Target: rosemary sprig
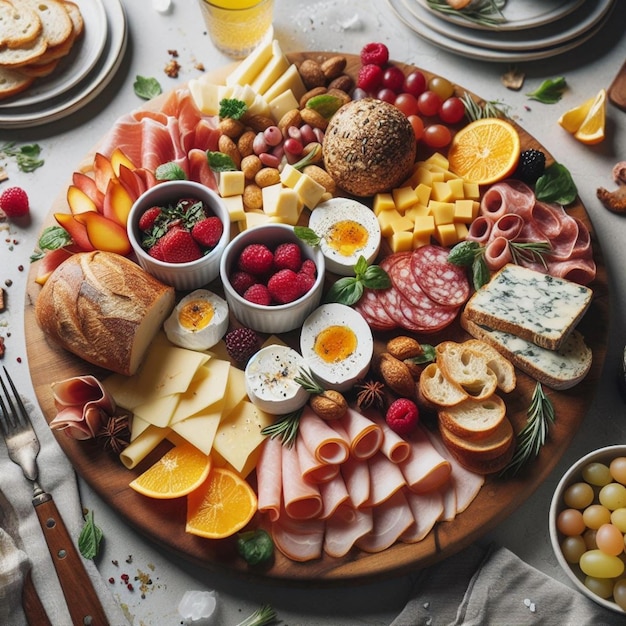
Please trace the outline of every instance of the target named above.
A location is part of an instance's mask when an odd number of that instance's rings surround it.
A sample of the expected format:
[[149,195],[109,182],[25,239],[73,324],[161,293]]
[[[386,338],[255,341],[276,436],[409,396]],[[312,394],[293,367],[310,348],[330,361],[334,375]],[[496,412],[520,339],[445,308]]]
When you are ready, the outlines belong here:
[[481,104],[478,103],[466,92],[460,97],[465,107],[465,114],[469,121],[475,121],[479,119],[494,118],[501,118],[508,117],[509,106],[499,101],[486,101]]
[[540,262],[547,271],[547,264],[545,260],[544,255],[550,252],[552,248],[549,242],[545,241],[539,242],[520,242],[510,241],[509,245],[513,261],[516,264]]
[[545,395],[541,383],[537,381],[527,414],[528,416],[527,423],[518,435],[516,447],[512,459],[501,472],[500,476],[508,475],[513,476],[530,460],[537,457],[547,438],[550,426],[555,423],[556,418],[553,405],[549,398]]
[[298,410],[278,417],[274,423],[261,429],[261,434],[273,438],[278,437],[287,448],[291,448],[294,444],[297,437],[302,409]]
[[325,390],[313,377],[306,369],[300,368],[300,375],[294,378],[294,382],[302,386],[309,394],[316,395],[322,394]]
[[271,606],[266,604],[260,607],[244,620],[237,625],[240,626],[265,626],[274,621],[278,617],[275,611]]
[[450,6],[446,0],[427,0],[427,4],[433,10],[445,14],[457,16],[482,26],[496,26],[507,21],[502,12],[502,10],[506,4],[506,0],[474,0],[466,7],[462,9],[456,9]]

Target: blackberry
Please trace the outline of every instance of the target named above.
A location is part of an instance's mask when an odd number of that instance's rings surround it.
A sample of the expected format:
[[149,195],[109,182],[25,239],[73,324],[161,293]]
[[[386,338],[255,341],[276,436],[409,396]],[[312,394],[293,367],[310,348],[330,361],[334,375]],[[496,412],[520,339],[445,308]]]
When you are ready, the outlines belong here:
[[540,176],[544,174],[546,158],[544,153],[535,149],[521,151],[517,168],[515,173],[515,177],[529,184],[534,184]]
[[224,338],[226,349],[230,357],[238,363],[245,364],[250,358],[259,348],[259,339],[256,333],[251,328],[242,327],[233,330],[227,333]]

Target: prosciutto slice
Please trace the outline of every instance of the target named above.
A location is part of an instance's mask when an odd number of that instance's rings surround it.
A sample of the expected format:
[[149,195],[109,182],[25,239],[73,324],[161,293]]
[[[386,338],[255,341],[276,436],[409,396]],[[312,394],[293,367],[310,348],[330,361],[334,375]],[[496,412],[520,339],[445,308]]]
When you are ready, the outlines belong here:
[[280,514],[282,491],[282,457],[283,443],[277,438],[267,437],[260,454],[256,469],[257,476],[258,508],[259,512],[266,513],[272,522],[277,520]]

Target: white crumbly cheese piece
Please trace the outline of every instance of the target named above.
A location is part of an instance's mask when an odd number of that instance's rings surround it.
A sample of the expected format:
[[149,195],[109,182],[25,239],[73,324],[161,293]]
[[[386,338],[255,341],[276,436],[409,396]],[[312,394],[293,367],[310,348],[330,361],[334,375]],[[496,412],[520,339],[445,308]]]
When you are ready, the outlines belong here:
[[547,349],[558,349],[578,322],[591,303],[592,291],[588,287],[514,264],[508,264],[493,276],[492,280],[477,291],[466,305],[466,312],[469,319],[479,324],[514,334]]

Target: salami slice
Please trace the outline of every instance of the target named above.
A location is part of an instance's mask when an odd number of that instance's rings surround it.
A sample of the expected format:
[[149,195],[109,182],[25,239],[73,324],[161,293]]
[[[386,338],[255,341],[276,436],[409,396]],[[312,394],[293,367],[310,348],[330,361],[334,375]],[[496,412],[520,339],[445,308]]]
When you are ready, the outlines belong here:
[[382,331],[395,329],[397,325],[387,312],[380,301],[376,291],[371,289],[366,288],[360,300],[354,307],[356,311],[360,313],[365,320],[372,329]]
[[465,269],[448,262],[448,249],[432,245],[426,245],[415,250],[411,256],[411,269],[417,283],[427,296],[437,303],[446,306],[460,306],[468,299],[470,292],[470,286],[465,273]]
[[400,327],[417,332],[423,330],[420,320],[420,311],[415,307],[405,298],[402,295],[394,285],[386,289],[380,291],[379,296],[381,304],[385,309],[389,316]]

